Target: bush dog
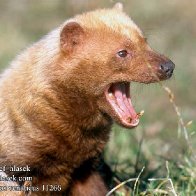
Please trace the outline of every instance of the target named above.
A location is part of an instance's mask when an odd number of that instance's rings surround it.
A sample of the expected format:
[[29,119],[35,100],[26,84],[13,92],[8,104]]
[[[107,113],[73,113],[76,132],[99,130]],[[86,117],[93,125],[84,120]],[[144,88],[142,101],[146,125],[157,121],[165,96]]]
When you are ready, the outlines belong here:
[[[0,172],[9,177],[33,177],[29,180],[31,185],[27,191],[32,195],[62,195],[85,196],[104,196],[109,189],[96,167],[99,158],[109,137],[113,120],[124,127],[131,128],[138,126],[140,114],[137,114],[131,102],[130,87],[131,82],[150,83],[171,78],[174,68],[174,64],[168,58],[153,51],[149,46],[141,31],[136,25],[123,11],[121,5],[117,4],[114,8],[97,10],[78,15],[66,22],[20,54],[11,64],[10,68],[3,73],[0,80],[0,166],[7,169]],[[14,184],[22,187],[26,182],[10,178]],[[22,191],[10,191],[8,195],[21,195],[26,194]],[[9,185],[9,181],[1,180],[1,184]],[[14,166],[14,171],[9,169]],[[6,194],[5,190],[2,194]]]

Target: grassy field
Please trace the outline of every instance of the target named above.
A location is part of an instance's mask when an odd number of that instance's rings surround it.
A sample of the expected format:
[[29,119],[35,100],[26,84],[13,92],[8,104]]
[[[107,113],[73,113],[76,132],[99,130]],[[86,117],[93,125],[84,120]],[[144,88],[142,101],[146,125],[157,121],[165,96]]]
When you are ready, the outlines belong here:
[[[107,147],[104,155],[107,162],[112,168],[114,173],[114,186],[119,185],[114,195],[171,195],[192,196],[196,195],[196,159],[195,155],[196,139],[195,135],[196,125],[196,54],[196,25],[195,21],[196,15],[196,1],[192,0],[168,0],[162,1],[158,0],[130,0],[132,1],[124,0],[125,10],[142,29],[150,44],[154,49],[164,54],[172,59],[176,65],[174,77],[169,81],[165,82],[164,85],[169,87],[174,95],[174,100],[168,92],[160,84],[146,85],[133,83],[131,89],[134,100],[134,104],[138,111],[145,110],[145,113],[141,120],[140,124],[136,129],[130,130],[123,129],[117,125],[114,126],[110,141]],[[6,68],[11,60],[26,47],[40,38],[55,27],[62,23],[65,19],[82,12],[96,8],[111,7],[115,1],[105,0],[94,1],[86,0],[41,0],[37,1],[33,0],[20,0],[16,1],[10,0],[0,0],[0,69],[2,70]],[[125,184],[119,184],[127,180],[130,181]],[[177,104],[178,108],[174,105]]]

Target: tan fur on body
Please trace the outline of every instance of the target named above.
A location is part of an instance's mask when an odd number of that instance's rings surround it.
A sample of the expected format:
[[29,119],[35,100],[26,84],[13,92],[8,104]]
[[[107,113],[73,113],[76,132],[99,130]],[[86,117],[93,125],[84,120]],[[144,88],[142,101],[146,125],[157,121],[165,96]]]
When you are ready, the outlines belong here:
[[[33,186],[42,186],[42,184],[60,184],[64,193],[69,188],[70,192],[66,195],[105,195],[108,189],[96,170],[88,175],[85,180],[79,181],[71,176],[76,169],[86,162],[100,156],[108,139],[113,117],[118,123],[118,119],[115,115],[111,107],[109,107],[105,99],[104,91],[107,86],[112,83],[122,81],[135,81],[147,83],[155,82],[156,79],[145,64],[150,63],[155,71],[161,79],[165,79],[165,75],[159,72],[158,65],[169,60],[167,58],[156,53],[151,50],[141,32],[131,19],[119,9],[113,9],[99,10],[79,15],[74,18],[69,20],[42,39],[26,50],[13,61],[11,67],[2,75],[0,85],[0,165],[13,165],[22,166],[29,165],[32,171],[27,174],[23,172],[13,173],[17,176],[33,176]],[[125,48],[131,51],[132,58],[124,60],[116,57],[116,53],[120,50]],[[48,192],[34,192],[35,195],[48,195],[53,194]],[[12,175],[9,171],[6,175]],[[99,187],[96,190],[95,183]]]

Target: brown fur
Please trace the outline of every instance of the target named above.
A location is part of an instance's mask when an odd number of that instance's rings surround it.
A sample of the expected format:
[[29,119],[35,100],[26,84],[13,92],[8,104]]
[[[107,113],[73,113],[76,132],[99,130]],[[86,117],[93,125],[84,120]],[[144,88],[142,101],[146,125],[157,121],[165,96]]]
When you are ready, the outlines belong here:
[[[33,186],[45,184],[57,184],[61,185],[62,191],[69,191],[70,195],[100,196],[105,195],[108,189],[98,171],[90,168],[82,178],[72,177],[76,170],[80,172],[81,165],[84,165],[93,158],[99,157],[105,145],[109,138],[110,130],[112,123],[112,118],[118,122],[117,118],[105,99],[104,90],[109,84],[120,81],[134,81],[148,83],[158,81],[146,65],[149,63],[160,79],[165,79],[166,77],[159,67],[161,63],[168,62],[167,58],[156,53],[150,48],[138,27],[132,22],[130,18],[119,9],[109,9],[107,10],[100,10],[79,15],[68,21],[41,40],[26,50],[12,62],[11,66],[2,76],[0,84],[0,165],[15,165],[20,166],[29,165],[32,171],[27,174],[23,172],[13,173],[17,176],[33,176]],[[115,55],[119,50],[125,48],[130,51],[129,58],[122,59]],[[52,193],[47,192],[34,192],[35,195],[52,195]],[[13,174],[7,171],[7,175]]]

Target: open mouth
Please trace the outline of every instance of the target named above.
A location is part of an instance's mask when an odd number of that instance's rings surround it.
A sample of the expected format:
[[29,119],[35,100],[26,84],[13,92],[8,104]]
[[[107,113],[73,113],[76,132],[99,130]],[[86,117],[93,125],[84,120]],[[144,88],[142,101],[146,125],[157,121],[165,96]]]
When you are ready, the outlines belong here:
[[110,85],[110,86],[105,92],[106,98],[115,113],[115,117],[117,117],[117,122],[128,128],[136,127],[139,123],[139,119],[142,114],[144,113],[143,111],[137,114],[132,104],[130,93],[130,83],[126,82],[117,82],[119,83],[114,83]]

